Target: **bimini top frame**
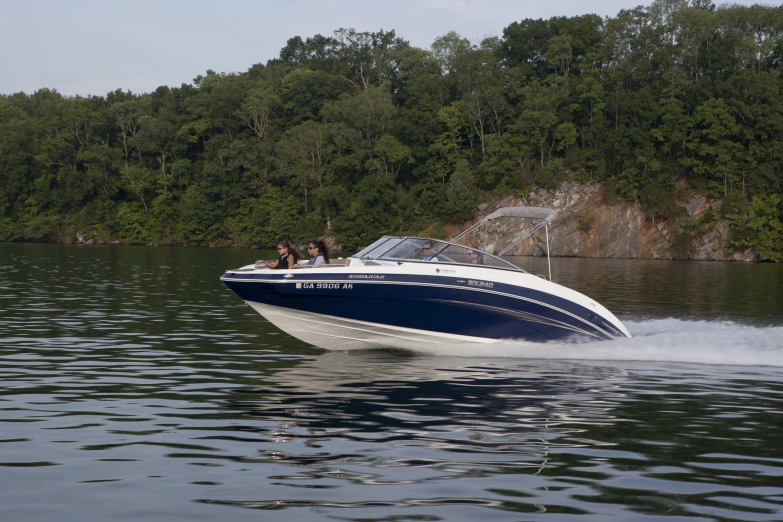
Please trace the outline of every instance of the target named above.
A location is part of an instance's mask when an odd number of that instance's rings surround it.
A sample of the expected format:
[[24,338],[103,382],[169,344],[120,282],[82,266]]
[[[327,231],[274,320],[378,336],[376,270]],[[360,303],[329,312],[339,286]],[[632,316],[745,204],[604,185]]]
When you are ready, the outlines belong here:
[[501,256],[532,235],[541,228],[545,227],[548,266],[549,270],[549,278],[551,281],[551,268],[548,233],[548,225],[554,221],[557,215],[556,210],[540,207],[503,207],[491,213],[457,236],[451,242],[458,243],[460,239],[483,226],[484,228],[484,250],[486,249],[487,231],[489,223],[500,218],[519,218],[535,220],[537,221],[533,226],[514,239],[511,243],[504,248],[496,255]]

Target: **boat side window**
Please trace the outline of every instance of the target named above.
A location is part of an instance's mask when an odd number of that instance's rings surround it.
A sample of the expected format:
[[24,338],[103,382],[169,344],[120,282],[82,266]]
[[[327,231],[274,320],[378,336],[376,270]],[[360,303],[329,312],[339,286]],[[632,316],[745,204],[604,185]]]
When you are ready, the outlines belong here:
[[497,258],[478,249],[463,245],[449,244],[447,247],[437,254],[438,258],[442,261],[447,260],[451,262],[470,265],[479,265],[507,269],[520,270],[518,267],[502,259]]
[[393,248],[384,254],[383,257],[395,259],[407,259],[409,260],[418,259],[417,253],[421,250],[421,240],[414,238],[406,238],[401,241]]
[[454,262],[447,258],[441,258],[439,252],[443,250],[447,245],[446,243],[432,239],[422,238],[405,238],[403,241],[383,255],[383,257],[395,259],[401,259],[425,261],[436,262]]
[[513,264],[504,260],[495,257],[490,255],[483,255],[483,265],[487,266],[507,269],[511,269],[524,272],[525,271]]
[[486,264],[485,259],[485,254],[479,250],[461,245],[451,244],[437,254],[439,258],[447,259],[450,262],[465,264],[473,264],[482,265]]
[[458,263],[466,264],[485,265],[485,257],[484,253],[478,250],[461,246],[452,245],[447,250],[448,255],[454,259]]

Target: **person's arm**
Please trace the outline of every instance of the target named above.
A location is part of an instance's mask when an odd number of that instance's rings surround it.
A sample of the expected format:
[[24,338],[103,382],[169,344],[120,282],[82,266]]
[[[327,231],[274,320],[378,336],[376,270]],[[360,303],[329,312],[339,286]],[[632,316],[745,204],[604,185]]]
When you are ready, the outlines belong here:
[[313,268],[325,265],[325,259],[323,255],[318,255],[315,259],[315,260],[311,266]]
[[266,267],[270,269],[274,269],[278,266],[278,261],[272,262],[267,261],[263,260],[258,260],[257,262],[256,260],[256,265],[262,264],[266,266]]
[[287,259],[288,265],[288,269],[293,269],[296,264],[296,262],[294,257],[292,254],[288,254]]

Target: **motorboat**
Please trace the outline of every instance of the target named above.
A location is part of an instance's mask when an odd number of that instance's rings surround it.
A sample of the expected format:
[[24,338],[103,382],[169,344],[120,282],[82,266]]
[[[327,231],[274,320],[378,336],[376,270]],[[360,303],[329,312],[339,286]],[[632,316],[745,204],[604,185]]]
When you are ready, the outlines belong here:
[[[406,236],[384,236],[352,256],[316,268],[269,269],[264,266],[250,265],[226,271],[220,278],[237,296],[281,330],[305,342],[325,349],[338,350],[379,347],[417,348],[432,343],[490,343],[506,339],[533,342],[603,340],[630,337],[628,330],[611,312],[587,296],[551,281],[551,263],[548,277],[532,274],[501,257],[543,228],[546,234],[546,253],[549,257],[549,227],[557,216],[554,210],[536,207],[504,207],[491,213],[452,240]],[[507,237],[513,232],[513,240],[504,247],[488,240],[500,231]],[[528,226],[519,227],[517,220],[523,220]]]

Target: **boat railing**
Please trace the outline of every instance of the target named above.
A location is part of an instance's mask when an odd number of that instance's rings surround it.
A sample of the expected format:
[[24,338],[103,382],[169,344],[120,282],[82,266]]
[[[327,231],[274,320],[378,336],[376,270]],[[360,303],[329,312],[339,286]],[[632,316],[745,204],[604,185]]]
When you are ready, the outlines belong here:
[[519,218],[533,221],[533,225],[525,228],[521,228],[518,234],[515,234],[511,242],[500,250],[497,254],[499,256],[504,255],[542,228],[545,228],[546,242],[546,252],[549,271],[549,280],[552,280],[549,242],[548,227],[556,218],[557,212],[552,209],[540,207],[502,207],[491,213],[455,237],[451,241],[457,243],[472,233],[480,231],[483,235],[483,245],[486,250],[490,223],[502,218]]

